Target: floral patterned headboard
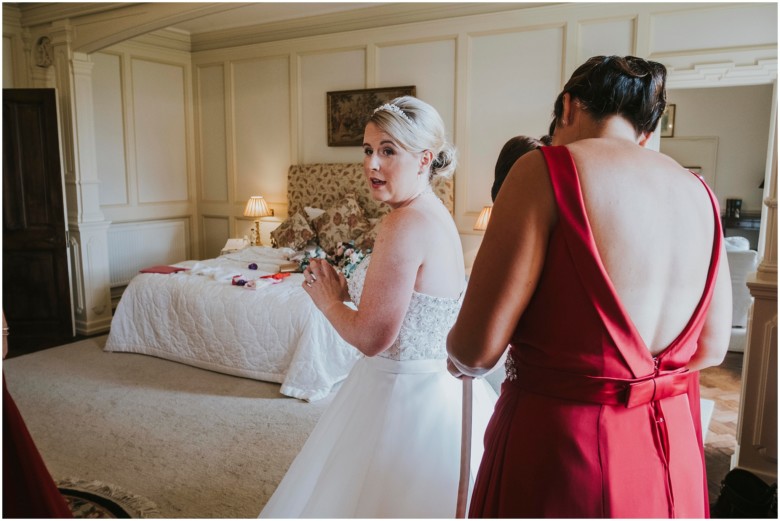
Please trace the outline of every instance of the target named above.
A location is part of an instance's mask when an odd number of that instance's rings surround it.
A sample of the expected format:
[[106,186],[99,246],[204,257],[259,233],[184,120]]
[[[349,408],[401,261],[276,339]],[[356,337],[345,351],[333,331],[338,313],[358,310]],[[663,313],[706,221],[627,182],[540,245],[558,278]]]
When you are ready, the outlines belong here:
[[[288,177],[288,215],[292,216],[306,206],[326,209],[340,201],[346,193],[353,192],[368,218],[380,217],[389,212],[390,208],[385,204],[376,202],[371,196],[363,176],[363,163],[313,163],[290,166]],[[435,193],[440,197],[451,213],[454,213],[454,179],[436,178],[433,184]]]

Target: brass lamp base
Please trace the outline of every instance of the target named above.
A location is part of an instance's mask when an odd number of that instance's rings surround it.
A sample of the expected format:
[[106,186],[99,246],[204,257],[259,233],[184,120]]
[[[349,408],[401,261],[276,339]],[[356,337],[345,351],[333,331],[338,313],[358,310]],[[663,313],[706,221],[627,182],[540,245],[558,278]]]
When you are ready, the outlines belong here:
[[255,226],[252,230],[252,234],[251,241],[253,246],[262,246],[260,234],[260,223],[259,219],[254,221]]

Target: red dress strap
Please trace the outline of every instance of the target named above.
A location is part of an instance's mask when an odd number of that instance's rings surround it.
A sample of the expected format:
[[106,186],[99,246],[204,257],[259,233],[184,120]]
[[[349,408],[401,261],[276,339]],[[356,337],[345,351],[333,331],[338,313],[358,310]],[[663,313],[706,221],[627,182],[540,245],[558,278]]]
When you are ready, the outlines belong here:
[[[577,262],[573,263],[583,284],[587,286],[594,305],[609,335],[616,346],[631,345],[639,336],[616,297],[616,293],[609,280],[593,239],[588,218],[585,212],[584,201],[575,163],[568,149],[564,145],[540,148],[546,161],[558,208],[559,219],[567,224],[562,226],[565,240],[575,258],[590,258],[593,262]],[[634,377],[643,376],[654,372],[654,364],[648,352],[647,358],[627,357],[620,351]]]
[[[712,299],[719,266],[721,259],[721,252],[723,236],[719,205],[717,198],[705,181],[703,177],[695,173],[691,172],[701,182],[709,197],[713,211],[713,237],[710,264],[705,284],[705,289],[699,302],[693,313],[689,322],[675,341],[671,344],[672,348],[680,346],[686,342],[697,340],[706,318],[706,314]],[[661,368],[664,369],[663,357],[661,357]]]
[[[574,262],[580,279],[593,297],[593,302],[609,335],[616,346],[639,345],[644,346],[642,339],[622,305],[604,266],[595,243],[585,206],[576,166],[569,150],[565,146],[541,147],[542,153],[546,161],[558,208],[559,218],[567,224],[562,227],[565,240],[575,258],[589,258],[593,262]],[[706,312],[711,301],[720,258],[722,235],[717,199],[701,177],[697,176],[707,191],[713,206],[714,225],[711,257],[703,293],[689,321],[678,336],[658,357],[661,362],[660,369],[667,369],[662,362],[666,354],[697,337],[706,317]],[[651,374],[655,369],[652,357],[646,347],[640,350],[621,351],[621,355],[635,378]]]

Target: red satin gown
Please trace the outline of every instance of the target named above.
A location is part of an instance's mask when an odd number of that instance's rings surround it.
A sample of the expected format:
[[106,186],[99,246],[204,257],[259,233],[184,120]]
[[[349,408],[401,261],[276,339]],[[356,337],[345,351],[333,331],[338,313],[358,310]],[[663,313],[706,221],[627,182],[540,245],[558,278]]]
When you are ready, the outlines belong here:
[[3,404],[3,497],[2,514],[4,518],[72,518],[73,516],[66,501],[59,491],[48,470],[28,430],[16,405],[7,389],[4,377],[2,382]]
[[550,240],[544,268],[535,294],[513,333],[507,364],[507,377],[485,436],[485,450],[471,501],[469,517],[535,517],[700,518],[708,516],[707,490],[702,447],[698,400],[698,374],[683,369],[697,349],[697,343],[711,299],[720,256],[721,234],[717,200],[701,180],[712,201],[715,226],[710,267],[702,297],[684,330],[660,355],[652,357],[618,297],[599,256],[587,218],[575,164],[566,147],[542,147],[557,202],[559,220]]

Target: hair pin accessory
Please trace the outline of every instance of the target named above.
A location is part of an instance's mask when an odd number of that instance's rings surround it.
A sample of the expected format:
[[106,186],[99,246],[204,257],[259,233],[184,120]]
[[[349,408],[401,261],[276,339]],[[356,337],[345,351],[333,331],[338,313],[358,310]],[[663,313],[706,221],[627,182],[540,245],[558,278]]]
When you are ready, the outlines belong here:
[[414,127],[414,123],[411,119],[401,108],[394,104],[388,103],[380,106],[376,108],[373,112],[374,113],[382,110],[386,110],[397,114],[401,117],[408,123]]

